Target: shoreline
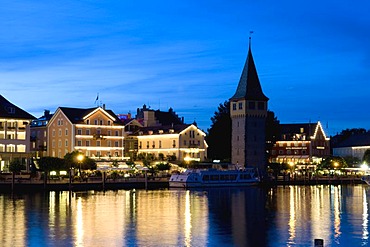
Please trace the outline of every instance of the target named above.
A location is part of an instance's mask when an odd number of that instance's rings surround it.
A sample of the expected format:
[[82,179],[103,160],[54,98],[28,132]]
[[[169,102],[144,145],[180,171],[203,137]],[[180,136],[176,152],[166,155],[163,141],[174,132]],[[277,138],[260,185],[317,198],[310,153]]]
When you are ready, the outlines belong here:
[[[15,181],[13,185],[11,181],[4,181],[0,182],[0,193],[13,192],[27,192],[54,191],[77,191],[100,190],[117,190],[124,189],[122,190],[137,189],[169,189],[169,183],[168,179],[150,180],[146,181],[142,179],[133,180],[105,181],[106,182],[98,181],[94,181],[72,182],[71,184],[67,181],[56,181],[50,180],[45,185],[44,181],[37,181],[23,180]],[[274,180],[261,182],[258,186],[266,187],[285,186],[305,185],[309,186],[314,185],[343,185],[366,184],[359,178],[353,178],[349,179],[341,178],[333,178],[329,179],[296,180]]]

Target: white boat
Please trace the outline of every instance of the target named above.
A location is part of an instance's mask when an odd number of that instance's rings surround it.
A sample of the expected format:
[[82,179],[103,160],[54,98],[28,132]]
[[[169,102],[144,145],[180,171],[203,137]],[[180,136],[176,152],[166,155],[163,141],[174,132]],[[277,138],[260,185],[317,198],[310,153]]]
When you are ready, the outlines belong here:
[[212,168],[207,169],[189,169],[184,172],[180,174],[175,174],[171,175],[169,182],[169,188],[185,188],[208,187],[217,187],[240,186],[246,186],[256,184],[260,181],[257,170],[253,168],[249,168],[229,170],[220,170]]

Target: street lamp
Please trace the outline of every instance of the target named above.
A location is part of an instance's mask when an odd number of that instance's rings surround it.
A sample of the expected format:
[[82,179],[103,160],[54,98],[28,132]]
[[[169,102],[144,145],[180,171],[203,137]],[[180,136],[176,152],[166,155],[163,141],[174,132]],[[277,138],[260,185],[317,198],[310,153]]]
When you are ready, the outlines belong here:
[[81,172],[81,165],[84,158],[85,157],[81,154],[80,153],[77,157],[77,158],[79,165],[79,173],[80,179],[82,179]]

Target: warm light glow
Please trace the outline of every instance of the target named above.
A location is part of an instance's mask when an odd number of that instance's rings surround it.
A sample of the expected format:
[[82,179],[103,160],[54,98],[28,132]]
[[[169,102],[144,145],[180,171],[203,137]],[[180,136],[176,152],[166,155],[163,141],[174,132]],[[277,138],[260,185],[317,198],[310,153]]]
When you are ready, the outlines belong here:
[[370,169],[369,168],[368,166],[365,162],[361,165],[361,169],[366,170]]
[[77,157],[77,160],[80,162],[82,162],[84,158],[85,157],[81,154],[80,153]]
[[316,136],[318,132],[319,128],[320,128],[323,134],[325,140],[330,140],[330,138],[327,138],[325,133],[319,120],[316,126],[315,132],[313,136],[311,136],[311,139],[316,139]]
[[124,129],[124,126],[120,126],[108,125],[100,125],[84,124],[76,124],[75,126],[78,128],[86,128],[91,129],[98,128],[105,129],[103,128],[108,129]]
[[101,111],[113,121],[117,120],[116,119],[105,111],[103,108],[99,107],[97,108],[93,111],[87,115],[83,117],[84,120],[96,113],[97,111]]

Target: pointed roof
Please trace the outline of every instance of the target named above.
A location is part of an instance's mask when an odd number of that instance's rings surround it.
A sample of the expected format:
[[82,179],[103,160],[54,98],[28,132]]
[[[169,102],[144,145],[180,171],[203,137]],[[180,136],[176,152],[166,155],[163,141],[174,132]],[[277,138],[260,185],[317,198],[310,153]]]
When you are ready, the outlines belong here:
[[255,100],[268,101],[268,97],[265,96],[262,90],[258,76],[254,61],[251,50],[251,46],[249,42],[249,48],[247,57],[241,76],[237,89],[234,95],[229,99],[232,100],[244,99],[251,100]]
[[22,109],[13,104],[6,99],[1,95],[0,96],[0,117],[8,118],[21,119],[29,119],[31,120],[36,119],[36,118]]

